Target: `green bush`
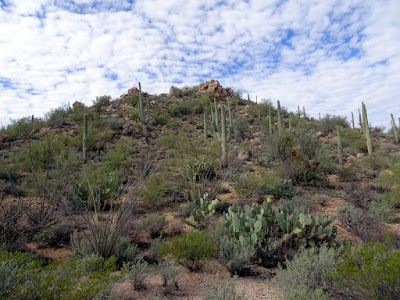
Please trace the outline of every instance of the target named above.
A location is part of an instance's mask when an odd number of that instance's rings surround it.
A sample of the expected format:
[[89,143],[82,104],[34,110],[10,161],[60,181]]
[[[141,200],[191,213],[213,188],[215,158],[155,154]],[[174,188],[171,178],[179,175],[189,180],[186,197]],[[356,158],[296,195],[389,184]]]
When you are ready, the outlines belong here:
[[294,148],[295,143],[294,139],[291,133],[285,131],[281,132],[274,132],[270,137],[269,135],[265,137],[264,148],[264,154],[271,160],[277,160],[281,162],[286,161],[291,158],[292,152],[293,146]]
[[2,130],[3,133],[10,136],[13,139],[20,139],[29,137],[32,130],[36,130],[46,126],[48,124],[42,119],[38,118],[33,121],[31,117],[26,117],[16,120],[11,120],[11,123]]
[[55,126],[60,128],[63,125],[67,122],[68,118],[69,110],[68,108],[60,107],[58,108],[49,110],[51,111],[45,114],[45,118],[49,124],[50,125]]
[[264,195],[265,193],[264,183],[263,179],[257,176],[253,175],[244,175],[242,176],[241,176],[234,182],[233,187],[239,198],[240,199],[247,199],[251,197],[260,197]]
[[235,291],[235,286],[234,282],[225,282],[217,280],[210,283],[210,286],[207,286],[206,293],[202,296],[201,300],[242,300],[246,299],[244,292],[240,294]]
[[188,101],[182,101],[178,103],[177,103],[174,108],[170,111],[170,115],[173,117],[180,117],[184,115],[188,115],[192,114],[192,110],[193,106],[192,107],[192,102]]
[[158,271],[162,279],[163,283],[163,287],[171,288],[170,284],[172,284],[175,288],[177,290],[179,289],[178,282],[181,272],[176,264],[172,262],[165,261],[160,264],[159,265]]
[[284,197],[291,198],[299,193],[293,186],[290,180],[284,179],[279,178],[278,176],[271,172],[261,172],[261,176],[266,190],[266,193],[272,195],[278,200]]
[[134,287],[135,290],[139,290],[145,288],[145,284],[144,283],[145,279],[149,276],[152,271],[152,269],[148,264],[148,263],[143,260],[139,260],[135,262],[129,262],[124,264],[123,269],[126,273],[126,275],[129,280]]
[[146,183],[146,187],[143,192],[142,196],[146,206],[152,209],[157,209],[161,207],[166,201],[163,194],[168,191],[169,191],[171,186],[171,182],[167,178],[166,173],[161,173],[151,176]]
[[153,119],[153,124],[156,125],[166,125],[168,123],[169,119],[169,115],[165,112],[162,112],[160,111],[156,113]]
[[269,112],[269,107],[271,107],[271,112],[273,115],[276,110],[273,107],[270,100],[266,100],[265,102],[251,106],[248,110],[248,113],[252,116],[256,117],[260,117],[264,118],[268,116]]
[[286,294],[286,300],[328,300],[332,298],[323,290],[324,289],[318,288],[316,289],[311,291],[300,287],[296,289],[291,291]]
[[237,239],[231,236],[220,223],[213,234],[216,240],[218,249],[216,255],[219,261],[221,261],[226,267],[231,274],[237,274],[241,272],[247,263],[248,265],[253,258],[255,254],[255,247],[250,243],[238,243]]
[[303,250],[299,253],[290,261],[286,261],[286,270],[280,265],[276,271],[276,275],[272,282],[286,295],[292,294],[291,299],[295,299],[293,294],[302,293],[302,291],[306,291],[310,293],[318,289],[326,289],[328,285],[324,278],[324,276],[332,271],[335,267],[335,259],[336,255],[334,249],[325,247],[317,249],[312,248]]
[[334,131],[336,126],[346,127],[350,127],[346,117],[333,115],[326,114],[320,121],[318,121],[319,128],[322,132],[326,133],[330,133]]
[[171,239],[170,241],[162,245],[160,250],[162,254],[170,253],[177,261],[192,271],[201,271],[204,266],[203,261],[206,259],[212,258],[216,251],[217,246],[214,238],[210,235],[204,231],[193,231],[184,233]]
[[97,96],[95,100],[93,102],[93,108],[97,111],[99,111],[102,107],[110,104],[111,102],[111,96],[107,95],[102,95],[104,96]]
[[19,252],[11,253],[0,249],[0,268],[10,276],[6,281],[2,280],[3,272],[0,272],[0,280],[2,284],[1,289],[0,299],[91,299],[101,295],[104,291],[108,289],[112,281],[120,278],[120,275],[111,275],[115,268],[115,258],[110,258],[98,264],[94,272],[86,270],[84,260],[78,259],[70,259],[61,264],[58,262],[52,262],[48,264],[43,260],[29,254]]
[[148,231],[152,239],[159,237],[161,232],[163,229],[168,223],[164,215],[158,215],[152,214],[154,215],[149,215],[145,217],[142,217],[139,221],[141,224],[141,228],[142,228],[147,231]]
[[348,248],[342,258],[338,261],[336,270],[327,277],[334,282],[335,286],[341,290],[345,289],[349,297],[356,299],[400,299],[400,249],[395,247],[391,239],[387,238],[385,242],[372,242],[358,246],[359,247]]
[[69,244],[70,236],[72,232],[70,225],[65,221],[61,221],[50,226],[44,229],[34,236],[33,241],[43,244],[45,244],[51,247],[56,247]]

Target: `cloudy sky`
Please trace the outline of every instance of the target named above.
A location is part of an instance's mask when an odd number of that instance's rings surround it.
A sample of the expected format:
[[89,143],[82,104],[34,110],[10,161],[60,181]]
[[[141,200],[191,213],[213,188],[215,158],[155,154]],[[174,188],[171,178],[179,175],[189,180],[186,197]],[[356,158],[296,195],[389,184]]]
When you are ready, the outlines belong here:
[[49,110],[77,100],[90,104],[98,95],[111,95],[114,99],[141,80],[144,91],[151,93],[167,92],[170,86],[193,86],[210,79],[218,79],[221,84],[249,94],[251,98],[278,100],[292,111],[303,105],[311,116],[328,113],[346,115],[356,112],[362,101],[366,103],[372,125],[390,125],[390,113],[400,118],[400,0],[246,0],[103,0],[0,0],[0,126],[9,123],[9,119],[33,114],[38,116]]

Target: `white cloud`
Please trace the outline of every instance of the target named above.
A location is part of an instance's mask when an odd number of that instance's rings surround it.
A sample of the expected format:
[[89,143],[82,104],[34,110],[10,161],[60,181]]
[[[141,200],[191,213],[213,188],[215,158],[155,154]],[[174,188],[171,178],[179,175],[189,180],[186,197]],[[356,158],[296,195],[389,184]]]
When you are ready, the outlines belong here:
[[[75,2],[51,0],[25,1],[5,1],[0,13],[0,82],[4,86],[0,98],[0,123],[7,118],[41,113],[71,101],[81,100],[90,105],[97,95],[109,94],[116,97],[141,80],[144,89],[152,93],[167,92],[170,85],[194,85],[203,80],[215,78],[225,85],[250,93],[253,97],[278,99],[291,110],[303,105],[312,116],[325,113],[350,115],[351,111],[356,111],[362,101],[366,102],[373,124],[389,124],[389,113],[399,111],[400,81],[400,23],[396,15],[400,8],[400,4],[397,0],[375,2],[334,0],[324,1],[288,0],[277,6],[278,1],[213,1],[177,0],[135,1],[133,5],[127,1],[105,1],[75,0]],[[294,35],[282,45],[290,29]],[[114,81],[107,77],[111,72],[118,77]]]

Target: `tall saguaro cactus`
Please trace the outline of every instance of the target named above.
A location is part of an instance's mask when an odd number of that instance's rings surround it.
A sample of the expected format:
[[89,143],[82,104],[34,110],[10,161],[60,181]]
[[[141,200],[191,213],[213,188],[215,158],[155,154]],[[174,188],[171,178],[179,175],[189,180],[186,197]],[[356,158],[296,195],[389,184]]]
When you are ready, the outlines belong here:
[[354,130],[355,126],[354,117],[353,112],[351,112],[352,122],[352,127]]
[[207,125],[206,118],[206,114],[204,111],[203,115],[203,119],[204,131],[204,140],[206,144],[207,141],[208,134],[207,131]]
[[393,114],[391,114],[392,123],[392,127],[395,140],[395,143],[398,144],[399,144],[399,138],[398,133],[399,135],[398,131],[394,118]]
[[223,167],[227,167],[228,163],[227,152],[227,135],[226,120],[226,116],[225,109],[222,105],[221,108],[221,139],[222,159],[222,163]]
[[280,102],[281,101],[277,100],[277,109],[278,125],[278,131],[281,132],[283,128],[282,123],[281,109]]
[[366,139],[368,152],[368,155],[372,155],[372,143],[370,131],[367,115],[367,112],[365,104],[362,101],[362,105],[363,125],[364,135]]
[[87,162],[87,158],[88,140],[88,125],[87,114],[84,114],[83,139],[83,147],[82,145],[83,151],[83,162],[85,163]]
[[269,105],[269,136],[272,136],[272,118],[271,109],[271,105]]
[[337,136],[338,152],[338,159],[339,163],[343,168],[343,149],[341,136],[340,131],[340,127],[337,127]]
[[144,112],[144,107],[142,97],[141,88],[141,84],[140,82],[138,83],[139,89],[139,119],[142,125],[143,134],[146,139],[147,142],[148,140],[148,136],[147,123],[145,119]]

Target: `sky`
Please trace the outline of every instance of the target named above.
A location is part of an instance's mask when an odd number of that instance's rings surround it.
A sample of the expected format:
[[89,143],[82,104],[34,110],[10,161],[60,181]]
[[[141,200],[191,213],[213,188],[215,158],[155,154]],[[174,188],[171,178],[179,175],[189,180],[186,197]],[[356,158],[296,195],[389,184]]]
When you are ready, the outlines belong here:
[[91,105],[96,96],[107,95],[117,98],[140,81],[144,91],[153,94],[168,92],[170,86],[193,86],[210,79],[216,79],[225,87],[230,87],[251,98],[278,100],[292,112],[303,106],[311,117],[328,114],[349,116],[365,103],[372,126],[390,126],[390,114],[400,118],[400,0],[225,0],[46,0],[0,0],[0,125],[10,124],[10,120],[31,115],[40,116],[52,109],[78,101]]

